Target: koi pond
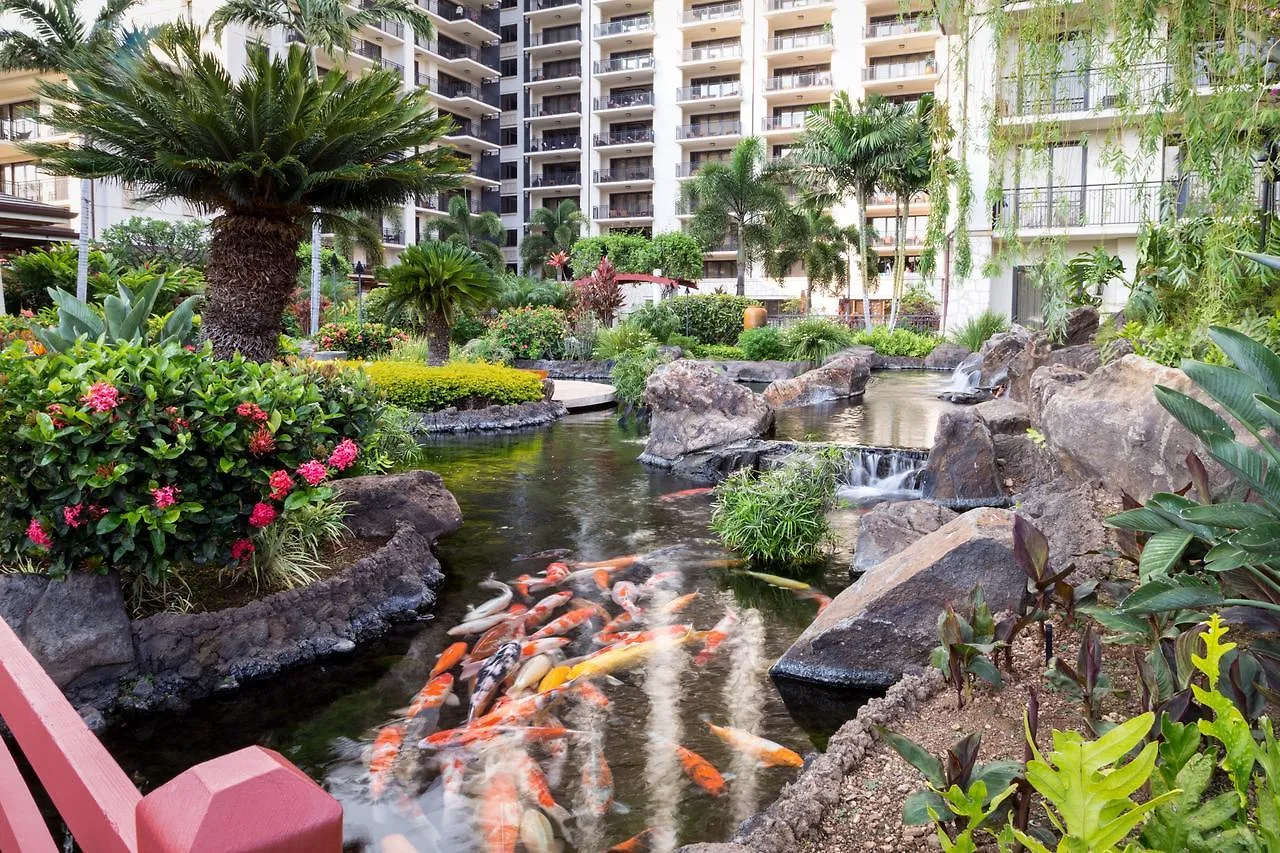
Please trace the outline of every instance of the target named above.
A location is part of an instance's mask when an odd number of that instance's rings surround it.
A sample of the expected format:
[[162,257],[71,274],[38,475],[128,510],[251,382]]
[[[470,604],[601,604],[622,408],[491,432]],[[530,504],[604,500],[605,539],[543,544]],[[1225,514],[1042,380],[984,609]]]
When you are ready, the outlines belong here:
[[[653,832],[621,850],[670,850],[674,845],[725,839],[799,772],[787,756],[821,747],[827,732],[808,732],[789,715],[766,670],[813,618],[822,601],[848,583],[847,562],[834,560],[797,591],[742,572],[709,534],[710,498],[705,493],[679,494],[691,485],[636,461],[645,437],[617,423],[612,411],[572,415],[549,427],[516,433],[434,438],[426,443],[425,467],[440,473],[463,509],[464,526],[438,545],[447,580],[431,618],[400,627],[358,651],[195,703],[188,711],[120,720],[103,738],[122,766],[148,791],[195,763],[256,742],[279,751],[327,788],[344,806],[347,850],[387,853],[514,849],[514,838],[493,825],[514,826],[525,850],[604,851],[652,828]],[[549,709],[520,710],[515,699],[505,706],[520,718],[497,718],[492,737],[457,748],[447,731],[465,722],[473,695],[455,666],[457,706],[421,694],[441,653],[459,639],[473,644],[479,635],[449,636],[448,630],[476,617],[467,611],[493,599],[505,609],[500,586],[480,586],[489,577],[508,583],[549,571],[558,562],[603,565],[581,568],[562,586],[529,591],[528,606],[570,588],[577,598],[530,625],[530,633],[594,602],[602,610],[589,629],[565,631],[571,642],[543,644],[573,659],[596,650],[602,621],[636,609],[638,623],[615,628],[616,637],[652,648],[629,655],[627,667],[605,665],[591,682],[603,696],[573,690]],[[779,436],[875,444],[927,446],[943,404],[932,396],[948,382],[945,373],[876,373],[864,405],[840,404],[790,412],[779,418]],[[737,621],[714,653],[700,654],[726,617],[729,608]],[[443,731],[444,750],[417,750],[418,741]],[[386,761],[389,727],[404,744]],[[539,726],[546,739],[524,735],[517,726]],[[543,648],[525,649],[512,675]],[[530,815],[519,803],[544,805]]]

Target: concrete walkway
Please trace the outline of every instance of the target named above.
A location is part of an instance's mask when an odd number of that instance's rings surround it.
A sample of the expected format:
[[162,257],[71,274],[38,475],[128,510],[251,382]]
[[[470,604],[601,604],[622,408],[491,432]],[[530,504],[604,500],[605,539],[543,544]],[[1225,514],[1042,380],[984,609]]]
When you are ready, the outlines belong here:
[[572,380],[555,379],[553,400],[560,402],[571,411],[602,406],[614,402],[614,388],[609,384]]

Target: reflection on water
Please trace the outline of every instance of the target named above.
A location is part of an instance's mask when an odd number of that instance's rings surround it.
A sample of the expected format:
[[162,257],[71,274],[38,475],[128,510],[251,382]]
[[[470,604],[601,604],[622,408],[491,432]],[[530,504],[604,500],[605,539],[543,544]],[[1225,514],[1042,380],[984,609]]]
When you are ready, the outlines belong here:
[[[765,688],[763,677],[767,666],[762,654],[764,639],[764,627],[759,611],[750,608],[742,616],[729,642],[730,670],[722,689],[723,702],[730,712],[730,726],[754,734],[759,734],[762,720],[760,697]],[[758,768],[756,762],[743,753],[736,753],[729,770],[736,777],[731,788],[731,811],[734,821],[741,822],[756,811],[759,792]]]
[[886,447],[929,448],[932,444],[937,423],[941,413],[956,406],[938,399],[936,395],[947,387],[951,378],[949,373],[923,370],[873,371],[861,402],[838,401],[806,407],[780,410],[776,413],[775,436],[782,439],[828,441]]

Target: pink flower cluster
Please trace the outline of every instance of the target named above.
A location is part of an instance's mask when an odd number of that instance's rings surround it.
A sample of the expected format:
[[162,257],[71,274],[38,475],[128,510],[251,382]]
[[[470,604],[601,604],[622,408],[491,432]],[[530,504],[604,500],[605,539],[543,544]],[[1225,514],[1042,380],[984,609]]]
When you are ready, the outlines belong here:
[[237,414],[258,423],[265,423],[269,418],[268,413],[255,403],[249,402],[243,402],[237,406],[236,410]]
[[276,448],[276,444],[274,436],[270,429],[264,423],[258,427],[254,435],[250,440],[248,444],[248,448],[251,454],[255,456],[263,456],[273,452]]
[[340,471],[344,470],[354,463],[359,453],[359,447],[349,438],[339,443],[332,452],[328,461],[330,465]]
[[153,504],[156,509],[164,509],[175,505],[180,494],[180,490],[173,486],[164,486],[152,490]]
[[276,519],[278,514],[276,509],[268,503],[262,502],[257,502],[253,508],[248,520],[250,526],[260,528],[268,526]]
[[328,475],[328,470],[325,464],[318,460],[311,460],[299,466],[297,470],[298,475],[311,486],[315,486],[322,482]]
[[27,537],[37,546],[48,550],[53,545],[53,540],[39,519],[32,518],[28,526],[26,532]]
[[272,490],[270,494],[270,499],[275,500],[283,500],[289,493],[294,488],[295,482],[287,471],[282,469],[274,472],[269,475],[268,483]]
[[90,410],[99,413],[111,412],[119,405],[119,390],[108,382],[98,382],[91,385],[87,393],[80,398],[82,402],[86,404]]
[[79,503],[63,507],[63,514],[64,520],[69,528],[75,529],[85,523],[81,516],[83,512],[84,508],[83,504]]

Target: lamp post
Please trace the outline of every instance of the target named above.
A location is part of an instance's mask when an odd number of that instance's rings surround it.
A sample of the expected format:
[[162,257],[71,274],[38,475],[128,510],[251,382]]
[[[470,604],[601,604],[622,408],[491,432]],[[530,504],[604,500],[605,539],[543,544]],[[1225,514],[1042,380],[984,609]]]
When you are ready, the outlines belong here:
[[360,261],[355,262],[354,270],[357,280],[357,315],[358,327],[362,330],[363,322],[363,286],[364,264]]

